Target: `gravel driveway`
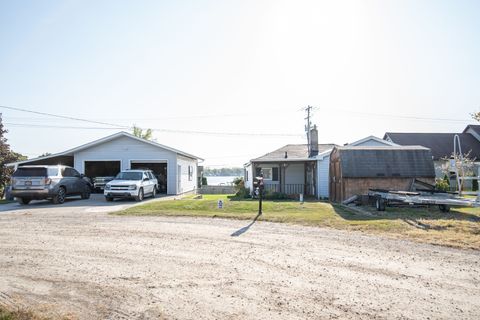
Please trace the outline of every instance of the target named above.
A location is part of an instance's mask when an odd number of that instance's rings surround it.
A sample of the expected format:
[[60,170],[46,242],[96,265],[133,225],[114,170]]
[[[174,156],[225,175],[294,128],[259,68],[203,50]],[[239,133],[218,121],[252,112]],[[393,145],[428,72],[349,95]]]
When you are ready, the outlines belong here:
[[109,216],[108,211],[125,208],[135,203],[126,201],[107,203],[96,195],[92,200],[77,200],[55,206],[45,202],[35,202],[28,206],[10,204],[0,205],[0,304],[24,306],[55,316],[68,314],[73,318],[88,319],[332,319],[480,319],[480,253],[389,239],[335,230],[270,223],[213,219]]

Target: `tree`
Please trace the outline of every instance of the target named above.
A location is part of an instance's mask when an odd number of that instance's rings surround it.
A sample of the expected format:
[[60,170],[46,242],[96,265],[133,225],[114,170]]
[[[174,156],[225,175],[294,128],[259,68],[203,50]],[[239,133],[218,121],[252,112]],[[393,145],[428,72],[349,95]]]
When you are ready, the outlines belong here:
[[44,152],[46,153],[41,153],[43,154],[39,155],[39,157],[44,157],[49,156],[52,154],[48,152]]
[[148,140],[152,140],[152,133],[153,135],[152,129],[146,129],[145,132],[142,128],[135,126],[137,125],[133,125],[133,135],[140,138]]
[[479,121],[480,121],[480,112],[474,112],[476,113],[472,113],[471,115],[474,120]]
[[13,169],[12,167],[7,167],[6,164],[13,162],[28,159],[24,156],[11,150],[4,135],[9,131],[4,128],[2,119],[2,115],[0,112],[0,194],[2,198],[4,194],[6,185],[9,183]]

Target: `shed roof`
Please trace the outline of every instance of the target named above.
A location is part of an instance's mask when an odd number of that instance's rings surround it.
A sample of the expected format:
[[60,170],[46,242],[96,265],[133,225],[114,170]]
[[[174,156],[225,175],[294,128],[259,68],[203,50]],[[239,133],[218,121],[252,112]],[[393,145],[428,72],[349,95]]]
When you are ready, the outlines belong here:
[[435,174],[431,151],[427,148],[419,146],[401,146],[379,147],[362,147],[348,146],[346,147],[336,147],[333,152],[338,154],[340,158],[340,164],[342,172],[342,177],[351,178],[393,177],[422,177],[424,178],[429,177],[434,178]]
[[[454,148],[454,137],[457,133],[400,133],[386,132],[384,139],[389,138],[394,143],[405,146],[410,145],[420,145],[431,149],[435,161],[446,157],[448,158],[453,154]],[[475,159],[480,159],[480,142],[472,135],[468,133],[458,133],[461,142],[462,152],[465,154],[469,153],[470,158]],[[476,127],[480,130],[480,126],[470,126],[471,128]]]
[[[258,162],[295,161],[300,161],[315,160],[317,157],[308,157],[308,144],[288,144],[278,149],[266,154],[262,156],[251,160],[253,162]],[[332,149],[337,145],[333,144],[319,144],[318,149],[319,153]],[[285,152],[287,153],[287,157],[285,159]]]

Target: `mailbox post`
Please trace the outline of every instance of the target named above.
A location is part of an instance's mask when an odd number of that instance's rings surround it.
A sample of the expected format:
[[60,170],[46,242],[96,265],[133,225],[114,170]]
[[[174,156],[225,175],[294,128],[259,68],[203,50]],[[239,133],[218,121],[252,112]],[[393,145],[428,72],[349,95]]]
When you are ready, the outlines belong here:
[[256,177],[257,183],[256,183],[258,191],[259,201],[258,215],[261,215],[262,213],[262,205],[264,186],[264,181],[263,174],[264,173],[260,174],[260,177]]

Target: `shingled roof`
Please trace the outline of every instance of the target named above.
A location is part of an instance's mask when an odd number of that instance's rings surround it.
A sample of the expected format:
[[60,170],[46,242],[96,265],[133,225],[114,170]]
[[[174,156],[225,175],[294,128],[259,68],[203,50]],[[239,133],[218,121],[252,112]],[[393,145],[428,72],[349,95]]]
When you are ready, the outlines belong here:
[[[262,156],[251,160],[253,162],[259,162],[296,161],[315,160],[315,157],[309,158],[308,155],[308,144],[290,144],[282,147],[272,152],[266,154]],[[318,149],[319,153],[332,149],[337,145],[333,144],[319,144]],[[287,157],[285,159],[285,152],[287,153]]]
[[349,146],[345,147],[336,147],[333,152],[337,154],[340,158],[340,163],[343,177],[348,178],[394,177],[423,178],[434,178],[435,174],[431,151],[427,148],[419,146],[403,146],[381,147],[362,147]]
[[[446,157],[448,158],[453,154],[454,148],[454,137],[457,133],[399,133],[387,132],[384,137],[385,140],[389,140],[395,143],[403,146],[418,145],[430,148],[435,161]],[[469,157],[473,159],[480,159],[480,143],[471,133],[458,133],[460,138],[462,151],[465,154],[469,153]],[[480,126],[471,125],[473,126],[468,126],[474,130],[478,129],[480,132]]]

